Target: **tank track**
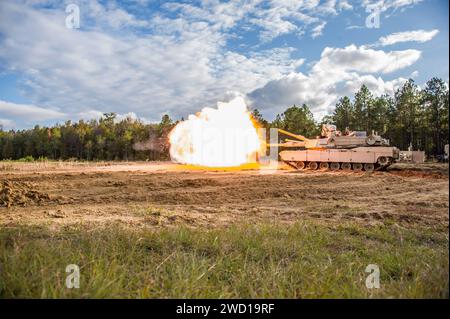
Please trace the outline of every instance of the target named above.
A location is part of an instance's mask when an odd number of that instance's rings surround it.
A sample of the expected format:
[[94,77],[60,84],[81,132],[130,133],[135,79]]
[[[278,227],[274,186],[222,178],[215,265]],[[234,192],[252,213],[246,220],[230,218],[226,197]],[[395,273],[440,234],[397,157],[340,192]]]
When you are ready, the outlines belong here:
[[[367,172],[380,171],[384,170],[393,163],[388,163],[383,165],[376,163],[369,165],[361,163],[351,163],[323,162],[306,162],[286,161],[282,161],[287,165],[297,170],[307,170],[330,171],[349,171],[360,172],[365,171]],[[311,163],[316,163],[312,165]]]

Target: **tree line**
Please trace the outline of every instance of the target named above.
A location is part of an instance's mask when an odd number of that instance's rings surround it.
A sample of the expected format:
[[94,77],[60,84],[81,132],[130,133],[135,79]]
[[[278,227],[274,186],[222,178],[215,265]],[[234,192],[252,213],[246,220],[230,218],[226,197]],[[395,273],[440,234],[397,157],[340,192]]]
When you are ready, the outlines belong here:
[[158,160],[169,159],[168,150],[167,135],[175,124],[168,115],[164,115],[160,123],[154,124],[146,124],[139,120],[128,117],[118,121],[116,113],[105,113],[101,119],[87,121],[81,120],[77,122],[67,121],[63,124],[58,124],[52,127],[41,127],[37,125],[32,129],[13,131],[0,131],[0,159],[24,160],[43,159],[55,159],[110,160]]
[[264,120],[258,110],[253,111],[254,116],[266,127],[276,127],[312,138],[320,134],[323,123],[334,124],[342,131],[348,128],[354,131],[376,132],[384,137],[389,139],[392,145],[405,151],[411,145],[414,150],[424,150],[428,156],[442,155],[444,151],[444,145],[449,143],[449,90],[447,84],[439,78],[431,78],[422,89],[411,79],[405,82],[403,86],[396,91],[394,96],[384,95],[377,97],[372,94],[366,85],[362,86],[354,96],[353,101],[349,96],[345,96],[339,99],[332,114],[327,115],[318,124],[314,119],[309,107],[305,104],[299,107],[294,105],[282,113],[277,115],[275,120],[270,123]]
[[[333,112],[318,122],[314,120],[313,115],[308,105],[292,106],[288,108],[271,122],[267,121],[257,109],[252,110],[253,117],[265,128],[276,127],[298,134],[314,137],[320,134],[322,124],[327,123],[335,124],[340,130],[347,129],[370,132],[375,131],[392,142],[390,144],[406,150],[411,144],[414,150],[423,150],[429,155],[441,155],[448,138],[449,91],[445,82],[437,78],[431,78],[422,89],[410,79],[391,96],[386,95],[375,97],[364,84],[352,98],[345,96],[339,99]],[[168,134],[176,123],[168,115],[164,115],[160,123],[148,124],[130,117],[119,120],[115,113],[106,113],[98,120],[74,122],[70,121],[50,127],[36,126],[32,129],[4,131],[0,126],[0,160],[35,159],[41,158],[52,159],[113,160],[161,160],[169,158]]]

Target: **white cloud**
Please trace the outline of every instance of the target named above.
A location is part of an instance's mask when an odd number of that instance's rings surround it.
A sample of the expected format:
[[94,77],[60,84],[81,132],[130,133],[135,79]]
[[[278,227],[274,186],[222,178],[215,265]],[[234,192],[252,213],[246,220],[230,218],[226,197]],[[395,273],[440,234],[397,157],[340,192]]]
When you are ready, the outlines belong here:
[[381,37],[375,45],[384,46],[392,45],[397,43],[408,42],[417,42],[421,43],[429,41],[439,33],[439,30],[435,29],[430,31],[421,30],[401,32],[391,34],[387,36]]
[[322,35],[323,30],[326,25],[326,22],[323,22],[319,24],[312,29],[312,37],[315,38],[321,35]]
[[413,6],[423,1],[424,0],[363,0],[362,5],[367,8],[368,7],[373,7],[371,8],[377,7],[382,12],[389,11],[387,10],[393,9],[391,10],[403,9],[406,7]]
[[350,80],[345,81],[344,85],[341,90],[342,93],[349,96],[352,95],[361,88],[364,83],[375,96],[380,96],[386,94],[393,96],[396,90],[404,84],[408,79],[401,77],[391,81],[385,81],[380,77],[376,77],[372,75],[363,75],[353,74]]
[[250,12],[252,12],[261,1],[260,0],[244,1],[241,0],[237,1],[222,2],[216,1],[206,1],[202,2],[201,7],[193,4],[170,2],[164,4],[164,7],[170,11],[180,13],[181,18],[191,23],[202,21],[206,21],[213,26],[214,30],[221,29],[228,29],[234,26],[239,21],[245,17]]
[[95,19],[96,23],[99,24],[107,25],[112,28],[117,30],[123,27],[144,27],[148,26],[148,22],[144,20],[140,20],[131,14],[124,10],[118,7],[112,2],[106,7],[101,4],[96,0],[78,0],[78,4],[82,10],[83,16],[81,17],[86,18]]
[[80,112],[74,115],[75,119],[80,120],[80,119],[84,120],[99,119],[103,116],[104,112],[103,112],[96,110],[85,110],[87,111]]
[[365,26],[355,25],[349,25],[344,29],[348,30],[361,29],[367,28]]
[[[133,33],[125,37],[102,32],[96,29],[88,30],[72,30],[64,27],[64,11],[58,10],[41,11],[11,3],[2,2],[0,12],[0,29],[5,39],[0,44],[0,58],[7,62],[6,67],[17,72],[23,72],[27,79],[25,83],[26,93],[33,103],[42,107],[57,106],[62,108],[65,113],[76,116],[94,110],[99,113],[113,111],[120,114],[126,113],[131,109],[140,116],[157,121],[168,109],[173,117],[179,117],[207,104],[213,104],[228,91],[251,91],[263,85],[270,79],[278,78],[296,70],[304,60],[290,58],[291,48],[275,49],[254,53],[239,54],[225,49],[226,35],[215,26],[185,19],[171,19],[160,17],[153,20],[151,26],[156,32],[139,36]],[[221,26],[232,11],[226,7],[216,7],[214,12],[221,11],[224,16],[218,19]],[[168,34],[159,31],[164,29]]]
[[149,123],[152,122],[147,119],[146,118],[137,116],[137,114],[133,112],[129,112],[125,114],[117,114],[116,119],[117,122],[128,119],[132,121],[140,121],[145,123]]
[[263,29],[260,34],[260,38],[265,42],[282,35],[294,32],[298,34],[302,34],[306,31],[310,32],[313,38],[321,35],[322,31],[326,24],[325,17],[337,15],[341,10],[347,10],[352,8],[347,1],[339,1],[333,0],[321,1],[317,0],[309,1],[273,0],[267,3],[268,8],[261,8],[250,13],[255,17],[248,20],[253,24],[257,25]]
[[303,1],[281,0],[261,1],[263,0],[238,0],[236,1],[223,2],[215,1],[202,1],[200,6],[190,3],[182,3],[168,2],[164,6],[167,10],[179,14],[180,19],[188,21],[191,23],[200,21],[207,22],[216,30],[227,30],[237,26],[254,30],[256,26],[260,39],[264,42],[268,42],[279,36],[291,33],[302,34],[306,31],[310,32],[315,37],[321,35],[321,29],[327,16],[333,16],[344,10],[349,10],[353,7],[345,0],[328,0],[324,1],[316,0]]
[[410,50],[385,52],[380,50],[374,50],[352,45],[343,48],[324,48],[320,60],[314,64],[309,74],[297,73],[292,73],[279,79],[270,81],[264,86],[248,94],[248,98],[253,106],[261,109],[271,116],[290,105],[304,103],[310,106],[316,118],[320,118],[331,111],[339,97],[346,95],[351,96],[365,83],[375,95],[388,94],[392,95],[398,87],[407,80],[401,77],[390,81],[384,81],[380,76],[376,77],[374,74],[392,72],[410,66],[420,58],[420,51]]
[[383,73],[389,73],[406,67],[411,65],[419,59],[421,55],[421,51],[415,50],[391,51],[387,53],[381,50],[368,49],[364,47],[358,47],[354,45],[351,45],[344,48],[325,48],[322,53],[320,62],[314,66],[315,71],[318,72],[338,72],[341,70],[346,71],[354,71],[370,73],[380,72]]
[[338,4],[338,8],[341,10],[352,10],[353,8],[353,6],[346,0],[341,0]]
[[[42,107],[34,105],[20,104],[2,101],[0,99],[0,115],[6,118],[0,118],[0,126],[4,129],[13,129],[19,126],[22,127],[31,127],[37,124],[45,124],[47,120],[52,120],[54,122],[62,122],[68,120],[76,120],[74,121],[83,120],[88,121],[94,119],[98,120],[104,116],[104,112],[96,110],[89,110],[72,114],[67,114]],[[150,121],[144,117],[139,117],[133,112],[128,112],[123,114],[117,113],[116,116],[116,121],[121,121],[128,118],[134,121],[139,120],[145,123],[150,123]]]
[[9,119],[4,119],[0,118],[0,129],[7,130],[14,129],[15,127],[15,122]]
[[54,119],[58,119],[67,115],[63,113],[55,110],[53,110],[44,108],[33,105],[23,104],[18,104],[4,101],[0,100],[0,115],[5,117],[14,117],[30,121],[42,121]]
[[260,34],[260,38],[265,42],[284,34],[290,33],[298,29],[297,25],[289,21],[282,19],[279,15],[275,15],[270,18],[266,17],[262,18],[256,18],[249,20],[254,24],[263,28],[263,30]]

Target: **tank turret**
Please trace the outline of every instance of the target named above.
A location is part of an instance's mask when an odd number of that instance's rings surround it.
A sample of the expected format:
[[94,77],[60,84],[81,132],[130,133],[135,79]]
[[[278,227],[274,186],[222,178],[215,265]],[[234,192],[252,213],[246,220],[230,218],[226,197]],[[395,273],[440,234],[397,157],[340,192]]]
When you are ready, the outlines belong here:
[[350,131],[347,127],[343,133],[337,130],[335,125],[325,124],[322,127],[322,138],[326,138],[326,143],[323,143],[324,148],[351,148],[363,146],[389,146],[389,140],[383,138],[373,131],[370,135],[367,135],[365,131]]

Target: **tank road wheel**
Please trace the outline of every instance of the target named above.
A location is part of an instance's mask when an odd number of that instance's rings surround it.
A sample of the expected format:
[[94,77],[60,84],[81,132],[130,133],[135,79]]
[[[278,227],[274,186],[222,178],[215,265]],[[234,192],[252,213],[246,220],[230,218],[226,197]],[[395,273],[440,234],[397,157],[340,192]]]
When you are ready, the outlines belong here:
[[330,165],[331,170],[335,171],[338,170],[339,170],[340,166],[341,165],[337,162],[332,162]]
[[383,156],[382,156],[378,158],[378,164],[380,164],[382,166],[386,165],[387,163],[388,165],[389,159],[387,157]]
[[353,165],[353,169],[355,172],[359,172],[362,171],[363,167],[364,166],[360,163],[354,163]]
[[297,169],[303,170],[304,168],[305,170],[306,164],[303,162],[301,161],[296,163]]
[[373,172],[375,167],[373,163],[367,163],[365,164],[364,165],[364,170],[367,172]]
[[351,168],[351,163],[345,162],[341,164],[342,171],[343,170],[347,171],[351,170],[352,166]]
[[322,162],[319,164],[319,168],[322,170],[328,170],[329,168],[329,163],[327,162]]
[[308,166],[309,168],[309,169],[313,170],[317,170],[318,166],[318,163],[316,162],[310,162]]

